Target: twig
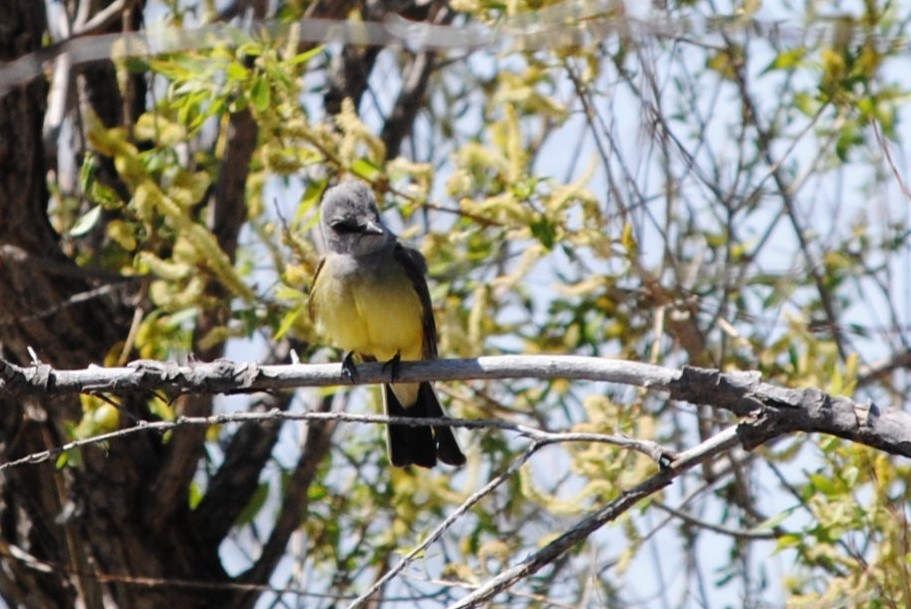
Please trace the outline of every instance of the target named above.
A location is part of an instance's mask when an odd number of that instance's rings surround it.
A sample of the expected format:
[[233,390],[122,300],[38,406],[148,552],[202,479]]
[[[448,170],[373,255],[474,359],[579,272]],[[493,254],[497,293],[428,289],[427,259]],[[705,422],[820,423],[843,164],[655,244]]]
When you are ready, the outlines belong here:
[[534,441],[520,457],[513,461],[505,471],[491,480],[483,487],[474,493],[446,518],[417,546],[408,553],[399,563],[380,578],[363,594],[348,605],[348,609],[358,609],[364,606],[376,592],[380,590],[386,583],[397,575],[421,553],[442,536],[444,532],[475,504],[488,495],[496,488],[515,474],[524,463],[535,453],[549,442]]
[[782,536],[773,530],[747,529],[739,529],[716,524],[696,517],[683,510],[672,507],[660,501],[655,501],[654,505],[660,509],[668,513],[670,516],[678,518],[694,526],[737,539],[754,540],[775,540]]
[[887,164],[895,179],[899,186],[902,193],[908,202],[911,202],[911,189],[901,175],[892,157],[890,149],[881,132],[878,121],[871,121],[873,131],[877,141],[880,146]]
[[352,423],[446,426],[474,429],[496,429],[504,431],[512,431],[529,438],[541,446],[564,442],[594,442],[607,443],[641,452],[661,464],[677,456],[673,450],[665,449],[655,442],[622,436],[591,433],[559,433],[543,431],[526,426],[497,420],[471,419],[392,417],[380,415],[312,411],[294,412],[273,409],[266,412],[238,412],[194,417],[182,416],[172,421],[139,421],[133,426],[118,430],[72,441],[58,447],[30,454],[24,457],[0,464],[0,471],[22,465],[40,463],[56,457],[65,452],[86,446],[123,438],[140,433],[153,432],[162,433],[184,426],[211,426],[237,423],[287,421],[320,422],[332,421]]
[[[508,569],[456,603],[450,605],[448,609],[465,609],[482,606],[498,594],[547,565],[571,549],[605,524],[615,519],[643,499],[657,492],[669,484],[676,477],[695,466],[737,445],[740,441],[741,426],[733,426],[680,455],[667,469],[655,475],[633,488],[622,493],[593,514],[580,521],[565,533],[539,550],[533,553],[517,565]],[[756,422],[761,427],[763,422]]]

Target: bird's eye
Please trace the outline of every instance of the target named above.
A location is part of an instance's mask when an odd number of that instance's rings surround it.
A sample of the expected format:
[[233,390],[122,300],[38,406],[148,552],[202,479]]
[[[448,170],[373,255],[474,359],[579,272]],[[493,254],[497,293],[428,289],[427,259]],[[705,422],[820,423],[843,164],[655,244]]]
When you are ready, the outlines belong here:
[[349,220],[337,220],[330,223],[332,229],[340,233],[352,233],[361,232],[362,229],[360,225],[353,221]]

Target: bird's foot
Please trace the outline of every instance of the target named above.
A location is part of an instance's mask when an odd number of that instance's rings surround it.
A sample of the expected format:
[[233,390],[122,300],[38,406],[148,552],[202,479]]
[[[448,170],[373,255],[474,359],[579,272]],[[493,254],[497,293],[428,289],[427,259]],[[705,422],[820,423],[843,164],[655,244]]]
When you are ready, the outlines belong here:
[[399,370],[399,366],[401,361],[400,353],[396,353],[394,357],[388,361],[383,364],[383,371],[385,372],[388,366],[390,370],[390,381],[393,382],[397,379]]
[[351,350],[345,353],[342,362],[342,376],[351,383],[357,382],[358,374],[356,367],[353,360],[354,353]]

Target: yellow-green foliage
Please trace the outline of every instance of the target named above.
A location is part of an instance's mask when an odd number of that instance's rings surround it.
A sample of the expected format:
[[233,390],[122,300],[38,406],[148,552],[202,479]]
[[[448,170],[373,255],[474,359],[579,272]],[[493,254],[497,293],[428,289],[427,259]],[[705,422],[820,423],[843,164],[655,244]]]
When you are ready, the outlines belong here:
[[[137,317],[130,337],[111,347],[111,364],[135,356],[162,360],[254,334],[273,344],[291,338],[303,361],[335,358],[309,320],[306,297],[320,256],[319,203],[327,187],[350,175],[370,183],[386,221],[426,256],[442,357],[471,357],[498,353],[571,354],[624,358],[674,367],[690,364],[730,370],[759,370],[766,381],[907,407],[909,382],[900,370],[871,377],[869,347],[898,354],[907,349],[907,212],[893,212],[903,201],[900,120],[909,91],[887,77],[906,24],[896,5],[866,1],[857,16],[843,15],[820,40],[766,40],[751,20],[762,13],[759,1],[721,9],[702,2],[669,3],[668,23],[705,29],[682,35],[623,29],[623,3],[459,0],[448,7],[467,13],[453,22],[493,27],[503,45],[474,54],[438,52],[418,117],[397,158],[390,159],[381,128],[399,80],[377,74],[411,64],[413,53],[384,49],[360,105],[347,98],[333,117],[314,109],[326,94],[326,69],[338,48],[305,47],[289,26],[284,34],[149,58],[156,103],[129,125],[106,128],[89,111],[83,116],[92,152],[84,159],[79,197],[55,197],[54,226],[68,237],[79,261],[138,278]],[[840,439],[792,436],[747,455],[735,450],[685,475],[578,548],[574,556],[509,601],[567,606],[624,606],[635,604],[616,590],[641,575],[647,547],[695,591],[709,579],[697,565],[710,524],[718,588],[762,607],[760,585],[784,591],[789,607],[909,606],[908,466]],[[389,469],[380,428],[340,424],[330,456],[316,475],[301,532],[299,561],[340,598],[385,570],[478,488],[521,458],[530,441],[517,432],[486,429],[460,432],[470,459],[461,473]],[[470,510],[446,543],[422,555],[430,580],[443,576],[469,584],[501,571],[659,470],[651,458],[606,442],[566,442],[545,447]],[[662,395],[600,383],[514,379],[501,382],[436,384],[450,413],[564,431],[634,436],[680,451],[737,422],[724,409],[677,403]],[[245,186],[245,225],[235,257],[224,252],[212,227],[213,199],[239,116],[252,120],[257,136]],[[114,428],[118,412],[94,397],[71,432],[76,438]],[[263,482],[241,525],[272,509],[273,480]],[[378,411],[378,396],[373,388],[352,392],[348,411]],[[280,19],[299,20],[310,3],[281,3]],[[775,550],[786,564],[784,584],[762,562]],[[101,158],[113,161],[117,187],[98,179]],[[692,517],[657,511],[665,502]],[[328,400],[336,389],[311,394]],[[274,466],[285,474],[284,454]]]

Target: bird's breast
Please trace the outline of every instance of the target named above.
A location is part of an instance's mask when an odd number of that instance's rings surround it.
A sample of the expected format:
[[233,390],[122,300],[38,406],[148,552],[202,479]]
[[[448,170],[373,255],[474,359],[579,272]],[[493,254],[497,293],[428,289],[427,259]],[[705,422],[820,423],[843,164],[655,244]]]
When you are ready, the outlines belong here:
[[314,292],[317,307],[317,320],[332,343],[344,350],[372,356],[385,363],[399,353],[403,360],[421,359],[423,340],[423,304],[404,270],[391,256],[385,264],[359,264],[343,257],[329,257],[320,273]]

